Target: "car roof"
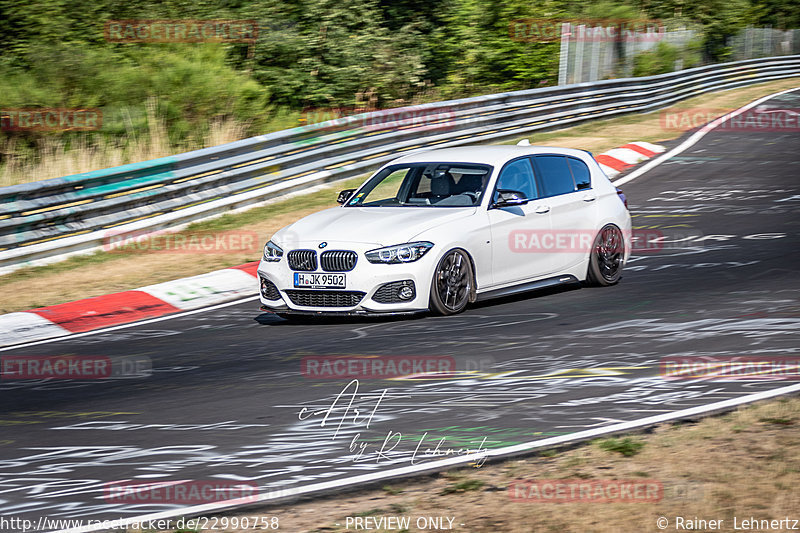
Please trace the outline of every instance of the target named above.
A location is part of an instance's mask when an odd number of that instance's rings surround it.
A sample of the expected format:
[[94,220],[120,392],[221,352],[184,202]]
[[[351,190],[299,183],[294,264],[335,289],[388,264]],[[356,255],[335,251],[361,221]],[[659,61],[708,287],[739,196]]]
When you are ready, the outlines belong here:
[[543,154],[557,154],[568,155],[584,159],[591,155],[586,151],[568,148],[529,145],[525,146],[507,145],[473,145],[460,147],[428,150],[421,150],[392,161],[390,164],[424,162],[450,162],[487,164],[497,167],[514,158],[526,155]]

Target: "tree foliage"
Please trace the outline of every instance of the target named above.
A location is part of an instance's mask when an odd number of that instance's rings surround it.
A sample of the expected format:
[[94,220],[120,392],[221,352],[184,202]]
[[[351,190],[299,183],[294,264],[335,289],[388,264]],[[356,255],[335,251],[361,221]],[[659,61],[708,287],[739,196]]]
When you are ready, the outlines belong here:
[[[248,123],[252,134],[265,129],[269,116],[310,107],[337,107],[365,103],[381,107],[402,105],[425,99],[456,97],[553,85],[557,79],[559,42],[519,42],[509,36],[509,23],[514,19],[582,17],[629,18],[643,17],[690,21],[701,26],[704,61],[726,59],[728,38],[748,24],[800,28],[800,0],[705,0],[699,3],[682,0],[540,0],[225,0],[36,0],[0,0],[0,86],[2,107],[103,107],[106,111],[106,134],[113,135],[141,127],[147,102],[157,102],[158,112],[168,125],[171,139],[178,144],[218,117],[229,117]],[[261,30],[256,44],[111,44],[103,38],[103,24],[110,19],[256,19]],[[677,52],[663,47],[638,61],[638,72],[662,71]],[[693,49],[686,61],[699,61],[698,52]]]

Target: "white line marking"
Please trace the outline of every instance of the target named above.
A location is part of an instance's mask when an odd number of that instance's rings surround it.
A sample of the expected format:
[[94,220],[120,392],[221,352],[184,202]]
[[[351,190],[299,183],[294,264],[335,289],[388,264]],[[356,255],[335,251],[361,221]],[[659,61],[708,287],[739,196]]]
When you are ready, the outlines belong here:
[[258,502],[264,503],[324,490],[328,490],[377,481],[391,477],[409,475],[459,465],[467,464],[484,457],[496,457],[593,438],[611,433],[624,432],[667,421],[694,416],[800,391],[800,383],[793,385],[709,404],[598,428],[581,431],[567,435],[553,437],[492,450],[479,454],[463,457],[455,457],[418,465],[396,468],[387,471],[365,474],[343,479],[317,483],[290,489],[285,489],[259,495],[254,499],[248,497],[246,502],[235,500],[205,504],[118,520],[105,524],[60,530],[54,533],[80,533],[98,531],[105,529],[120,529],[132,524],[181,516],[194,516],[218,512],[246,505],[251,506]]
[[[795,392],[800,392],[800,383],[789,386],[700,406],[603,427],[492,450],[467,457],[456,457],[414,466],[405,467],[338,480],[323,482],[261,495],[253,501],[241,502],[234,500],[201,505],[124,519],[98,525],[60,530],[53,533],[80,533],[122,528],[135,523],[221,511],[258,502],[267,502],[319,491],[345,487],[384,479],[396,476],[403,476],[472,462],[483,457],[498,457],[545,447],[583,440],[612,433],[627,431],[663,422],[707,413]],[[612,184],[619,185],[634,179],[666,160],[690,147],[725,120],[739,114],[773,97],[800,89],[794,88],[770,95],[751,103],[708,124],[677,147],[647,164],[630,175]],[[0,351],[131,327],[188,315],[258,299],[253,297],[196,310],[90,332],[4,348]]]
[[633,180],[659,165],[665,161],[681,153],[698,142],[704,136],[728,119],[737,116],[751,108],[756,106],[767,100],[786,93],[796,91],[800,88],[793,88],[766,96],[718,118],[704,126],[699,130],[678,146],[664,154],[655,158],[630,174],[616,181],[612,182],[613,185],[620,186]]

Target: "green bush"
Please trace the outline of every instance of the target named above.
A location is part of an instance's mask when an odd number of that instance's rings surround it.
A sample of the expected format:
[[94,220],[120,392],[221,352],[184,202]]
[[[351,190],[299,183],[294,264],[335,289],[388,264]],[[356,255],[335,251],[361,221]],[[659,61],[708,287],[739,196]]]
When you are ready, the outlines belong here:
[[[253,132],[263,128],[268,121],[267,111],[269,98],[268,90],[243,73],[236,72],[227,63],[226,49],[221,45],[207,44],[184,44],[168,45],[153,44],[144,46],[124,44],[119,52],[104,48],[47,46],[31,49],[24,58],[29,68],[5,66],[0,69],[0,93],[4,95],[3,103],[6,108],[27,107],[98,107],[103,109],[103,135],[140,134],[147,131],[146,103],[156,101],[158,117],[167,123],[170,143],[178,145],[187,140],[203,137],[212,121],[229,117],[250,125]],[[24,132],[21,136],[37,136],[35,132]]]
[[[0,88],[3,107],[102,107],[105,125],[100,133],[0,132],[0,146],[13,146],[17,154],[31,152],[43,137],[56,137],[68,147],[73,139],[89,140],[98,135],[118,142],[153,131],[152,116],[165,125],[169,143],[178,149],[203,136],[215,121],[234,120],[252,134],[296,126],[301,110],[308,107],[346,107],[369,100],[370,106],[384,108],[429,101],[545,86],[557,83],[559,42],[520,42],[509,35],[509,24],[517,19],[624,18],[657,18],[696,26],[699,38],[684,49],[662,43],[634,59],[634,75],[641,76],[671,72],[679,61],[685,69],[700,63],[701,53],[713,60],[726,59],[728,38],[750,23],[795,27],[799,16],[786,2],[758,3],[753,0],[713,0],[675,5],[670,2],[637,3],[626,0],[591,0],[580,3],[563,0],[449,0],[445,2],[366,0],[226,1],[74,0],[0,0]],[[260,29],[256,44],[123,44],[106,42],[102,31],[106,20],[107,19],[256,19]]]
[[655,48],[646,52],[641,53],[635,56],[633,74],[635,76],[647,76],[666,73],[674,71],[676,67],[676,62],[680,62],[680,68],[690,68],[699,64],[701,60],[700,47],[699,41],[689,42],[691,43],[682,49],[664,42],[659,42]]
[[606,439],[599,442],[599,447],[605,451],[617,453],[627,457],[633,456],[639,453],[644,446],[643,442],[636,441],[628,437],[626,437],[621,439],[611,438]]

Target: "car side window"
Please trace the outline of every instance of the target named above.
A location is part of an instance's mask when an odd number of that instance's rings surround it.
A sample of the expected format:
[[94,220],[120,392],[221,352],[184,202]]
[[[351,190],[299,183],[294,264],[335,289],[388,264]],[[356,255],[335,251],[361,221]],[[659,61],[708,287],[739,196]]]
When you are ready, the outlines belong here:
[[543,190],[544,196],[554,196],[573,192],[577,189],[565,156],[557,155],[542,155],[540,156],[535,156],[536,166],[539,173]]
[[496,189],[502,189],[513,190],[521,192],[529,199],[534,199],[538,198],[536,184],[530,159],[526,157],[508,163],[502,170],[498,179]]
[[580,190],[591,188],[591,184],[590,171],[587,165],[582,161],[576,158],[568,157],[567,159],[569,167],[572,173],[577,189]]

